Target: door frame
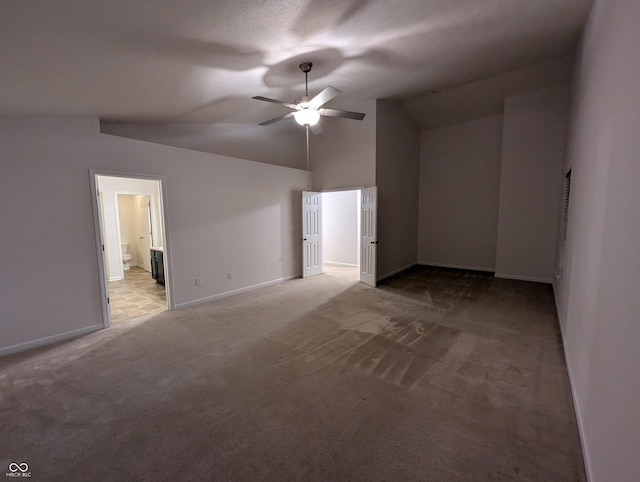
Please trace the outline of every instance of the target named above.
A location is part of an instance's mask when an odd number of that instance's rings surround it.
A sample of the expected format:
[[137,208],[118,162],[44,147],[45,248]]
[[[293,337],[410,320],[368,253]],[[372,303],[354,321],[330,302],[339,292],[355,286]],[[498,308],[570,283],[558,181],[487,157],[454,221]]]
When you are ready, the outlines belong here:
[[[350,191],[358,191],[358,196],[357,209],[360,211],[358,216],[359,220],[357,229],[358,233],[358,268],[360,275],[360,281],[370,286],[375,287],[377,286],[377,250],[377,231],[378,205],[378,189],[377,184],[373,186],[345,187],[346,188],[325,189],[317,192],[321,194],[333,192]],[[374,244],[376,245],[374,248],[375,253],[374,258],[374,271],[372,280],[366,281],[363,279],[362,270],[362,225],[363,221],[362,210],[362,193],[366,190],[372,190],[375,194],[375,204],[376,204],[374,221],[375,225],[374,230]],[[304,258],[303,260],[303,269],[304,267]]]
[[89,168],[89,175],[90,191],[98,264],[98,270],[104,328],[108,328],[111,324],[105,251],[104,250],[104,234],[102,230],[102,214],[99,206],[97,177],[102,176],[157,181],[159,182],[159,205],[162,228],[164,237],[164,254],[163,258],[165,273],[165,284],[167,307],[169,311],[174,310],[175,302],[172,288],[173,284],[173,270],[171,260],[171,245],[166,183],[166,178],[162,176],[131,172],[93,169]]

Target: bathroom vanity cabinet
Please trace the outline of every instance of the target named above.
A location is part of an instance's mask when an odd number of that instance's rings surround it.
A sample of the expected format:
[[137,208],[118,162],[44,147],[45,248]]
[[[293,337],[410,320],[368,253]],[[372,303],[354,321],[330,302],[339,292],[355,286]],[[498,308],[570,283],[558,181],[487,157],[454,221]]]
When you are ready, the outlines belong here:
[[150,252],[151,264],[151,269],[152,277],[157,282],[163,285],[165,284],[164,273],[163,254],[163,250],[158,248],[151,248]]

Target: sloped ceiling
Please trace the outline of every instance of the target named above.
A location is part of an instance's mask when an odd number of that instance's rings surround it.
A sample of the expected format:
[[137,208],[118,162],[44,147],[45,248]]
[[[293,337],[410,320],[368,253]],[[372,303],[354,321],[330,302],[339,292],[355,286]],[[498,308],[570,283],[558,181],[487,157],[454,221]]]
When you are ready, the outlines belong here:
[[[138,123],[172,125],[206,123],[205,133],[230,131],[235,125],[242,129],[283,113],[282,108],[250,99],[254,94],[291,101],[302,94],[305,81],[297,66],[302,61],[314,61],[309,87],[312,94],[330,84],[344,91],[329,106],[340,108],[379,98],[407,101],[506,72],[572,53],[591,6],[590,0],[306,0],[156,0],[148,2],[124,0],[4,0],[0,5],[0,115],[98,115],[106,125]],[[277,134],[286,139],[298,139],[301,134],[291,119],[283,128],[263,127],[255,141]]]
[[513,71],[507,72],[474,82],[420,97],[405,102],[404,107],[421,130],[433,129],[467,121],[479,119],[490,116],[503,114],[505,98],[529,91],[562,84],[569,81],[572,73],[572,56],[554,59]]

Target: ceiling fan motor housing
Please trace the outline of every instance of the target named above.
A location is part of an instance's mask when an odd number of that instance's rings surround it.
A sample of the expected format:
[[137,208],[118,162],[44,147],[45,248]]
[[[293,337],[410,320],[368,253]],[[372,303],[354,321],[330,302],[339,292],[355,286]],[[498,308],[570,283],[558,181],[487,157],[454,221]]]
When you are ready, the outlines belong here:
[[300,64],[299,63],[299,67],[302,72],[306,74],[306,73],[310,72],[313,65],[313,63],[311,62],[304,62]]

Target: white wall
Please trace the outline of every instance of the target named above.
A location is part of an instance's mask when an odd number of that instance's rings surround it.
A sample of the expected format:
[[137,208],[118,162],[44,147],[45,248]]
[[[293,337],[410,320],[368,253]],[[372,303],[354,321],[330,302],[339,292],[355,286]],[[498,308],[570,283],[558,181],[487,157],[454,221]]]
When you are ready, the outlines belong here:
[[[175,306],[258,284],[298,275],[301,267],[299,220],[301,216],[300,192],[306,185],[306,172],[299,170],[174,148],[100,134],[97,118],[62,117],[0,117],[0,197],[0,224],[3,228],[0,258],[0,349],[18,349],[27,343],[67,333],[78,333],[102,326],[97,253],[92,214],[89,169],[143,173],[165,177],[168,209],[165,213],[168,229],[165,247],[169,247],[172,264],[170,268],[171,295]],[[195,277],[203,278],[203,286],[195,286]],[[226,272],[233,272],[233,279],[227,280]]]
[[552,283],[553,278],[560,211],[558,205],[563,189],[563,168],[568,107],[568,86],[559,86],[507,98],[505,103],[496,263],[496,276]]
[[596,0],[593,10],[582,40],[576,68],[566,168],[572,167],[572,181],[564,276],[554,284],[564,345],[590,481],[640,481],[638,458],[640,451],[640,348],[640,190],[638,184],[640,177],[640,58],[637,47],[640,43],[640,3],[636,0]]
[[322,134],[316,135],[310,134],[310,162],[312,174],[312,188],[317,191],[336,189],[374,186],[376,181],[376,106],[374,101],[350,106],[340,105],[341,109],[366,113],[364,121],[336,118],[325,118],[321,120]]
[[495,267],[498,217],[498,204],[503,121],[502,115],[423,132],[421,137],[418,263],[494,271]]
[[360,215],[360,210],[358,205],[359,197],[359,191],[322,192],[322,228],[323,258],[324,262],[355,266],[359,266],[359,240],[358,231]]
[[378,279],[384,278],[417,263],[419,162],[420,156],[420,132],[400,103],[388,101],[376,101],[376,183],[378,187],[377,220],[377,274]]

